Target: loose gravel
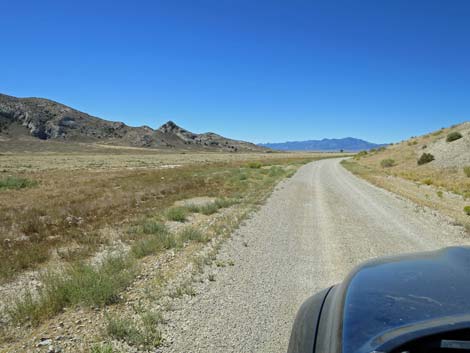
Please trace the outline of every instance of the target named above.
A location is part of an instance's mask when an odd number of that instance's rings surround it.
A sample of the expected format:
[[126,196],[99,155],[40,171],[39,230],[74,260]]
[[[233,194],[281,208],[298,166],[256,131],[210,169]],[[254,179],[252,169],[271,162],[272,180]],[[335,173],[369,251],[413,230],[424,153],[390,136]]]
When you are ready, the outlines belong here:
[[362,261],[379,256],[434,249],[446,246],[469,243],[462,228],[453,225],[452,221],[436,213],[370,184],[354,176],[341,166],[338,159],[316,161],[303,167],[291,178],[279,184],[269,199],[222,247],[215,265],[208,270],[212,279],[196,285],[197,296],[190,298],[176,310],[168,313],[168,322],[164,329],[167,344],[159,349],[163,352],[215,352],[219,353],[232,352],[286,352],[290,331],[297,309],[304,300],[315,292],[342,280],[351,269]]

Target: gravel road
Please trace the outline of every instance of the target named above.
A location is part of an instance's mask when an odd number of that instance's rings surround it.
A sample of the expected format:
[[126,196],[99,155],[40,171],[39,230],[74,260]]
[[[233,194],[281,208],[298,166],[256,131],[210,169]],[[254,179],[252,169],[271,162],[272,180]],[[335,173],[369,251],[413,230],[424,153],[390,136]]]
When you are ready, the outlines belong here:
[[300,304],[313,293],[339,281],[358,263],[378,256],[440,248],[445,246],[468,243],[462,230],[441,216],[374,186],[354,176],[343,168],[337,158],[315,162],[305,165],[291,178],[279,184],[265,204],[223,246],[219,259],[234,261],[235,265],[216,269],[215,281],[197,285],[198,294],[169,315],[169,322],[165,333],[170,344],[163,348],[163,352],[207,352],[211,353],[240,352],[285,352],[293,320]]

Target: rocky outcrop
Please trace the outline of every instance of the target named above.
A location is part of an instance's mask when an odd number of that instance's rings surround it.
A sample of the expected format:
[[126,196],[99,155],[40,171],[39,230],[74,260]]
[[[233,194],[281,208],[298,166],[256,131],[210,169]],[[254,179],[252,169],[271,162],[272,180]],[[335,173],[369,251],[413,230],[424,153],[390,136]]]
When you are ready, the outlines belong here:
[[0,94],[0,134],[13,138],[18,137],[11,133],[13,125],[24,127],[23,131],[33,137],[43,140],[51,140],[83,142],[91,142],[140,147],[175,149],[219,150],[232,152],[241,151],[261,151],[266,149],[247,142],[228,139],[213,133],[195,134],[180,127],[173,122],[169,121],[156,130],[147,126],[137,127],[132,127],[120,122],[109,121],[95,117],[50,100],[38,98],[18,98]]

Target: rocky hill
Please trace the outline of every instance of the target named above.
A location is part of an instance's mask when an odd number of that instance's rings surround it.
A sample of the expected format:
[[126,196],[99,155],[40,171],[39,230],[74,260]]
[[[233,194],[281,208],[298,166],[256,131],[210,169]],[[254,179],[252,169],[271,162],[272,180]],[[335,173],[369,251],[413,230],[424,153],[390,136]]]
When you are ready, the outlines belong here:
[[[421,136],[412,137],[409,139],[389,146],[376,153],[370,153],[360,158],[360,163],[375,164],[380,167],[380,162],[384,159],[390,159],[395,161],[395,165],[386,169],[391,171],[400,170],[412,171],[432,169],[439,173],[456,171],[454,173],[463,175],[462,167],[470,166],[470,122],[463,123],[454,125],[448,128],[444,128]],[[432,155],[432,160],[424,164],[418,165],[417,161],[424,153]]]
[[242,151],[263,151],[267,149],[248,142],[229,139],[213,133],[195,134],[178,126],[171,120],[155,130],[147,126],[132,127],[120,122],[108,121],[79,111],[59,103],[47,99],[37,98],[18,98],[0,94],[0,138],[5,141],[12,140],[28,136],[41,140],[93,143],[123,146],[189,150],[207,150],[237,152]]
[[386,145],[373,143],[359,139],[350,137],[338,139],[330,139],[299,141],[294,141],[279,143],[271,143],[259,144],[261,146],[277,150],[294,151],[323,151],[328,152],[341,151],[354,152],[364,150],[369,150],[373,148],[377,148]]

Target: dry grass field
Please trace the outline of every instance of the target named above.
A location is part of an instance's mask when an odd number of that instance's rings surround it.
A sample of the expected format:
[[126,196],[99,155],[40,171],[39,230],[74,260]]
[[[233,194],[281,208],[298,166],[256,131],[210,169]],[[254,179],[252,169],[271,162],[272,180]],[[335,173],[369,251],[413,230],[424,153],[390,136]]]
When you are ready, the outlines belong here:
[[[427,206],[441,211],[463,225],[470,229],[470,218],[465,209],[470,203],[470,123],[464,123],[443,129],[396,144],[367,153],[363,152],[356,155],[353,159],[344,161],[343,165],[353,172],[379,186],[411,199],[419,204]],[[431,155],[433,159],[426,163],[418,164],[418,161],[424,154]],[[456,136],[458,138],[453,141],[452,136]]]
[[[0,278],[5,281],[24,269],[29,269],[52,258],[69,261],[93,254],[97,249],[121,238],[125,227],[140,217],[158,214],[178,200],[199,196],[234,198],[253,198],[255,194],[265,192],[276,180],[268,166],[299,164],[306,161],[325,157],[319,154],[232,154],[214,153],[186,154],[154,153],[136,154],[133,149],[118,150],[120,154],[71,154],[52,153],[30,154],[5,154],[0,156]],[[260,163],[261,168],[249,168],[255,164]],[[259,183],[267,188],[259,188]]]
[[[3,152],[0,156],[0,291],[1,295],[0,310],[6,319],[0,322],[0,341],[9,342],[11,351],[24,346],[26,340],[31,340],[33,330],[47,330],[47,322],[60,313],[60,320],[72,320],[73,316],[61,314],[65,307],[99,307],[112,305],[117,314],[128,307],[118,309],[122,294],[144,270],[147,257],[158,259],[168,253],[178,254],[168,267],[174,276],[180,264],[189,262],[198,267],[216,255],[197,260],[193,255],[208,243],[215,247],[221,235],[228,236],[249,211],[265,198],[280,180],[290,176],[302,165],[313,160],[342,156],[338,154],[304,153],[254,153],[240,154],[218,153],[173,153],[131,148],[106,148],[100,153],[88,150],[69,152],[54,151],[30,152]],[[142,343],[146,346],[158,345],[158,335]],[[190,289],[178,288],[176,295],[182,295]],[[96,322],[103,326],[107,321],[101,316]],[[23,332],[15,329],[19,325],[29,329]],[[149,275],[160,278],[161,274],[152,271]],[[71,343],[71,352],[78,348]]]

